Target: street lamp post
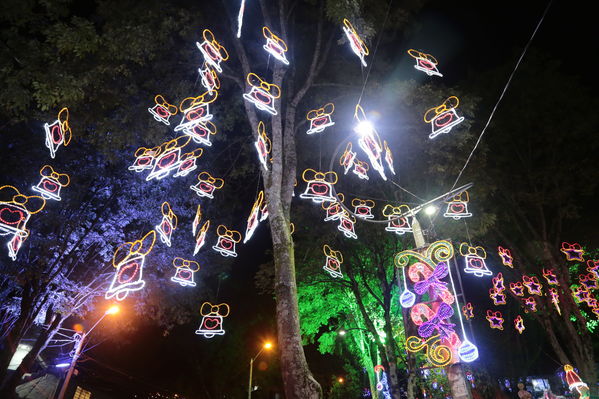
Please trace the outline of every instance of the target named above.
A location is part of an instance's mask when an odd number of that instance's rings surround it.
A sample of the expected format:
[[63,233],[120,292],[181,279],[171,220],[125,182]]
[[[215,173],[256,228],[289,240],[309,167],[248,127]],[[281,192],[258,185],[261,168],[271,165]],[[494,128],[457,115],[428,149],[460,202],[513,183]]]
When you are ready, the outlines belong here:
[[92,331],[107,315],[111,315],[117,313],[119,310],[118,306],[115,305],[106,310],[100,319],[85,333],[81,333],[81,337],[76,345],[74,354],[69,368],[57,399],[63,399],[69,384],[71,378],[75,368],[76,362],[78,361],[83,345],[85,339]]
[[248,390],[248,399],[251,399],[252,389],[253,364],[254,362],[265,349],[269,351],[272,347],[272,345],[270,342],[266,342],[260,350],[250,361],[249,379]]

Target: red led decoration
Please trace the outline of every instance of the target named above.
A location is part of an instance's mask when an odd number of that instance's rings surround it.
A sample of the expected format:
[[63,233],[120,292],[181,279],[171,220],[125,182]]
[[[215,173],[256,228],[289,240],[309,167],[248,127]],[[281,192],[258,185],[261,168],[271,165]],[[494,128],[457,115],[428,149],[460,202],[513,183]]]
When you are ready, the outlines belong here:
[[161,223],[155,227],[156,231],[159,233],[161,241],[170,247],[171,245],[171,239],[173,231],[177,228],[178,218],[172,210],[169,203],[165,201],[162,203],[161,208],[162,215],[163,215]]
[[242,238],[241,233],[235,230],[229,230],[225,225],[219,225],[217,229],[218,239],[216,244],[212,248],[223,256],[226,257],[237,257],[236,249],[236,245]]
[[[310,124],[307,134],[309,135],[322,132],[326,128],[331,126],[335,124],[332,120],[331,116],[333,113],[335,108],[333,103],[326,103],[323,107],[309,111],[306,117]],[[351,143],[349,143],[350,147],[351,149]]]
[[358,198],[354,198],[351,203],[354,208],[354,213],[358,217],[364,219],[373,219],[374,215],[372,214],[372,210],[376,203],[372,200],[363,200]]
[[487,310],[487,313],[486,318],[489,322],[491,330],[492,329],[496,329],[503,330],[503,326],[504,320],[501,312],[500,311],[496,311],[494,312],[490,310]]
[[519,314],[514,320],[514,324],[515,328],[519,333],[520,334],[522,334],[525,329],[524,323],[522,318]]
[[307,184],[305,192],[300,194],[300,198],[306,199],[310,199],[316,203],[335,201],[335,199],[332,195],[332,187],[338,180],[337,174],[333,171],[325,172],[319,172],[309,168],[302,173],[302,178]]
[[51,158],[54,158],[57,150],[61,145],[68,146],[72,138],[72,132],[69,123],[69,113],[68,108],[64,107],[59,112],[56,121],[51,124],[45,123],[44,125],[45,135],[45,145],[50,151]]
[[224,180],[220,178],[216,178],[212,176],[207,172],[203,171],[197,177],[198,183],[189,187],[196,192],[197,195],[201,197],[206,197],[212,199],[215,191],[222,188],[224,185]]
[[194,278],[196,272],[200,270],[200,266],[197,262],[188,260],[179,257],[175,257],[173,261],[173,265],[176,269],[175,275],[170,280],[179,284],[184,287],[187,286],[195,287],[196,285]]
[[44,199],[51,199],[59,201],[61,200],[60,193],[61,189],[69,185],[70,181],[70,177],[66,174],[57,173],[50,165],[45,165],[40,171],[41,179],[37,186],[31,188],[35,191],[39,192]]
[[501,259],[503,265],[513,268],[513,258],[509,249],[498,246],[498,253]]
[[340,269],[340,266],[343,262],[343,256],[341,252],[333,250],[329,246],[325,244],[323,247],[323,251],[326,257],[325,266],[324,264],[323,269],[329,273],[333,278],[343,278],[343,275]]
[[203,39],[202,43],[196,42],[197,46],[201,52],[204,58],[204,61],[214,68],[220,73],[222,70],[220,63],[228,60],[229,56],[227,51],[215,38],[212,32],[208,29],[204,29],[202,33]]
[[566,255],[567,261],[584,261],[583,254],[584,256],[584,251],[581,246],[581,245],[577,243],[573,243],[563,242],[560,251]]
[[348,174],[347,173],[352,167],[356,158],[357,153],[352,151],[352,143],[348,141],[346,148],[339,161],[340,165],[344,167],[344,174]]
[[402,235],[407,232],[412,232],[411,219],[407,216],[400,216],[406,214],[410,212],[410,209],[408,205],[404,205],[394,206],[387,204],[382,211],[383,216],[388,217],[386,218],[390,221],[385,229],[387,231],[393,232],[399,235]]
[[155,101],[155,105],[147,110],[154,116],[154,119],[167,125],[168,127],[170,124],[170,117],[176,115],[178,111],[177,107],[167,102],[161,94],[155,96],[154,101]]
[[206,338],[211,338],[217,335],[224,335],[225,331],[223,328],[223,319],[229,315],[230,311],[229,305],[225,303],[214,305],[209,302],[204,302],[200,309],[200,313],[202,316],[200,327],[195,332],[195,334],[204,336]]

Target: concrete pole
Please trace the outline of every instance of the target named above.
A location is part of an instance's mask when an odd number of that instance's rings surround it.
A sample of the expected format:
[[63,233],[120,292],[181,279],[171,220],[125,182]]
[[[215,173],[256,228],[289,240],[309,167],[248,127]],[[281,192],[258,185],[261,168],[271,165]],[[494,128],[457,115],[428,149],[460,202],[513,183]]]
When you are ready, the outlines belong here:
[[64,381],[57,399],[63,399],[67,389],[78,359],[80,355],[86,335],[85,333],[82,333],[81,339],[79,341],[77,346],[70,366]]

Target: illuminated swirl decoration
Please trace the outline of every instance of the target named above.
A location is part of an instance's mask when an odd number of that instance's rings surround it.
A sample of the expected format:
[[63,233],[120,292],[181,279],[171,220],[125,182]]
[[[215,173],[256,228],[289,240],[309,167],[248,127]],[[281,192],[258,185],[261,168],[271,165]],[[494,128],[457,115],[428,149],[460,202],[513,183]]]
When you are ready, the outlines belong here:
[[51,124],[45,123],[44,125],[45,135],[45,145],[50,151],[51,158],[54,158],[57,150],[61,145],[68,146],[72,138],[72,132],[69,123],[69,113],[68,108],[64,107],[58,112],[57,120]]
[[459,104],[459,99],[455,96],[451,96],[444,101],[441,105],[429,109],[424,116],[424,121],[431,124],[432,131],[429,135],[429,139],[433,139],[440,134],[445,133],[449,133],[453,127],[460,123],[465,119],[462,117],[458,117],[456,110]]
[[206,338],[211,338],[217,335],[224,335],[225,331],[223,328],[223,319],[229,315],[230,311],[229,305],[225,303],[214,305],[209,302],[204,302],[200,309],[200,314],[203,316],[199,327],[195,332],[195,334],[204,336]]
[[114,267],[116,268],[116,272],[110,286],[105,295],[106,300],[114,297],[120,301],[124,300],[130,292],[141,290],[145,285],[142,274],[145,258],[149,254],[153,247],[156,239],[156,233],[152,230],[139,240],[125,243],[118,247],[114,253],[112,262]]
[[467,190],[456,195],[449,200],[444,201],[448,204],[445,214],[444,212],[444,217],[452,218],[456,220],[467,217],[471,217],[473,215],[468,212],[467,206],[469,201],[469,195]]
[[343,261],[343,256],[341,252],[333,250],[329,246],[325,244],[323,247],[323,251],[326,257],[326,261],[323,269],[329,273],[333,278],[343,278],[343,275],[340,269],[340,266]]
[[314,169],[308,168],[302,174],[302,178],[307,184],[305,192],[300,194],[300,198],[306,199],[310,199],[314,202],[319,203],[326,201],[335,201],[335,199],[332,195],[332,185],[336,184],[338,180],[337,174],[333,171],[323,172],[315,171]]
[[409,55],[416,59],[416,63],[414,68],[425,73],[430,76],[435,75],[441,77],[443,76],[437,69],[438,62],[435,57],[429,54],[424,53],[413,49],[407,51]]
[[178,219],[174,212],[173,212],[169,203],[165,201],[162,203],[161,208],[162,215],[163,215],[161,223],[155,227],[156,231],[159,233],[161,241],[170,247],[171,243],[172,232],[177,228]]
[[493,274],[488,268],[485,262],[486,252],[483,247],[479,246],[474,247],[469,245],[468,243],[462,243],[459,248],[460,254],[465,258],[465,262],[466,266],[464,269],[465,273],[473,274],[477,277],[490,276]]
[[229,56],[227,51],[215,38],[213,34],[209,29],[205,29],[202,34],[204,39],[202,43],[196,42],[197,47],[198,47],[202,54],[205,62],[216,69],[219,73],[223,71],[222,70],[220,63],[228,60]]
[[235,230],[229,230],[225,225],[219,225],[217,229],[218,239],[216,244],[212,248],[223,256],[226,257],[237,257],[236,249],[236,245],[242,238],[241,233]]
[[281,93],[280,87],[275,84],[269,83],[264,80],[254,73],[249,73],[247,76],[247,82],[251,87],[249,92],[243,94],[244,99],[254,104],[259,109],[267,112],[273,115],[277,115],[274,102],[276,99],[280,97]]
[[416,336],[410,336],[406,341],[406,348],[408,351],[413,353],[418,352],[424,349],[428,362],[434,367],[443,367],[451,363],[453,359],[452,351],[448,346],[442,345],[438,334],[425,339],[422,339]]
[[147,110],[154,116],[154,119],[167,125],[168,127],[170,124],[169,117],[176,115],[178,111],[177,107],[167,102],[161,94],[155,96],[154,101],[155,101],[155,105]]
[[30,233],[26,226],[29,220],[31,215],[39,212],[45,207],[46,201],[43,197],[34,195],[28,196],[21,194],[17,188],[9,185],[0,186],[0,236],[10,236],[7,246],[9,257],[14,261],[24,241],[26,240]]
[[260,121],[258,125],[258,137],[254,145],[257,151],[260,162],[266,171],[268,169],[269,156],[271,151],[271,141],[266,134],[264,122]]
[[44,199],[51,199],[59,201],[61,200],[60,193],[61,189],[69,185],[70,181],[70,177],[66,174],[57,173],[50,165],[45,165],[40,171],[41,179],[37,186],[31,188],[35,191],[39,192]]
[[306,117],[310,124],[309,130],[307,132],[308,136],[309,135],[322,132],[326,128],[331,126],[335,124],[332,120],[331,116],[334,111],[334,103],[326,103],[323,107],[309,111]]
[[279,37],[273,33],[266,25],[263,29],[263,34],[266,39],[266,43],[263,47],[263,49],[273,56],[276,59],[280,61],[286,65],[289,65],[289,62],[286,57],[286,53],[288,50],[286,43]]
[[350,44],[352,50],[359,58],[363,67],[367,66],[365,58],[369,53],[369,49],[368,48],[358,34],[351,23],[346,19],[343,20],[344,25],[343,30]]
[[175,257],[173,261],[173,265],[176,269],[175,275],[170,280],[179,284],[184,287],[187,286],[195,287],[196,285],[194,278],[196,272],[200,270],[200,266],[198,262],[187,260],[179,257]]

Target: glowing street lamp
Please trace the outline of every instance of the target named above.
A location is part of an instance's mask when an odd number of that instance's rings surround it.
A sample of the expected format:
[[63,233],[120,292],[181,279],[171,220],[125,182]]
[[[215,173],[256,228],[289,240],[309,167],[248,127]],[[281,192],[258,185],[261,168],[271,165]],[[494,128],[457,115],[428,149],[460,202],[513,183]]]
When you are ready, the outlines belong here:
[[250,360],[249,385],[248,383],[248,399],[251,399],[252,387],[253,365],[254,361],[258,358],[261,353],[265,350],[269,351],[273,346],[272,342],[266,341],[263,345],[259,352]]

